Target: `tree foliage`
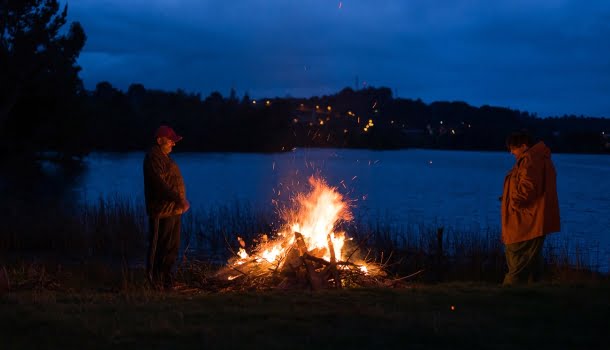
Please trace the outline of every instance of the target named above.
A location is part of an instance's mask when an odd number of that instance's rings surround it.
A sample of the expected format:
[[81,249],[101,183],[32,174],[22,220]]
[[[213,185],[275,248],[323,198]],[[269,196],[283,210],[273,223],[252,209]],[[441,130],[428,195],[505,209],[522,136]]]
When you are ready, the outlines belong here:
[[86,35],[81,25],[77,22],[72,22],[67,30],[63,28],[67,22],[68,6],[61,8],[57,0],[0,0],[0,65],[2,69],[0,76],[0,134],[2,138],[0,145],[0,151],[21,153],[52,146],[61,151],[73,150],[78,138],[71,136],[77,134],[80,126],[84,126],[80,113],[80,99],[84,91],[82,83],[78,75],[81,68],[77,66],[76,61],[86,41]]

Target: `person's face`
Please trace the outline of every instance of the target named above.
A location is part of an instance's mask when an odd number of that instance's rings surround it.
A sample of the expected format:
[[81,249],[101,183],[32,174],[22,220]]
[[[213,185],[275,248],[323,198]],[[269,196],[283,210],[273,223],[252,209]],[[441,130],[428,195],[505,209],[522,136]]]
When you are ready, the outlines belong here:
[[157,137],[157,142],[161,148],[162,152],[167,155],[171,152],[173,147],[175,146],[175,142],[165,137],[159,137],[158,139]]
[[527,145],[523,144],[519,146],[510,146],[510,153],[514,155],[517,160],[527,149],[528,148]]

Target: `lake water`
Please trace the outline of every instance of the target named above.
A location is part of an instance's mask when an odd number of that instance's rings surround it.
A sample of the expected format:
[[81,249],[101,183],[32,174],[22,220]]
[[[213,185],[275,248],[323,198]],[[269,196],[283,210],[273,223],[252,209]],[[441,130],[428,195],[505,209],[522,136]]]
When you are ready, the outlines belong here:
[[[416,150],[382,151],[335,149],[298,149],[292,152],[276,154],[224,153],[177,153],[171,155],[180,166],[187,188],[187,196],[194,209],[227,204],[235,201],[248,202],[254,206],[272,208],[272,199],[287,204],[294,192],[307,190],[307,178],[313,174],[321,176],[350,200],[354,214],[360,218],[408,225],[417,224],[444,226],[449,228],[479,232],[489,229],[499,231],[500,222],[498,197],[502,194],[503,179],[514,163],[514,157],[507,152],[483,152]],[[562,232],[550,237],[575,242],[590,249],[595,254],[599,254],[599,263],[607,270],[610,254],[610,156],[600,155],[554,154],[553,159],[557,170],[558,192],[560,203]],[[82,200],[96,200],[100,197],[119,195],[143,202],[142,164],[144,152],[122,154],[95,153],[87,157],[87,169],[73,189]]]

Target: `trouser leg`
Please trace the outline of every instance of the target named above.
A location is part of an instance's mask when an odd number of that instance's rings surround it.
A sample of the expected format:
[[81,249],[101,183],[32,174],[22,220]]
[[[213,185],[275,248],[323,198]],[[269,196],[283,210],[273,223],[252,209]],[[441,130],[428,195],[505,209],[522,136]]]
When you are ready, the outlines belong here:
[[536,280],[540,277],[542,260],[542,249],[545,237],[541,236],[527,241],[505,245],[505,251],[508,271],[505,276],[503,284],[507,285],[523,283],[530,281],[532,282]]
[[155,263],[158,268],[157,272],[160,279],[160,283],[167,287],[172,284],[172,270],[176,261],[180,244],[180,238],[181,218],[179,215],[170,217],[160,220],[159,231],[158,252]]
[[529,270],[528,283],[532,283],[540,281],[542,277],[544,264],[544,260],[542,254],[542,249],[544,245],[545,235],[536,239],[536,241],[532,242],[532,249],[534,256]]
[[158,264],[156,263],[158,251],[159,224],[160,220],[159,218],[149,217],[149,236],[148,249],[146,263],[146,270],[147,278],[151,283],[155,283],[158,277]]

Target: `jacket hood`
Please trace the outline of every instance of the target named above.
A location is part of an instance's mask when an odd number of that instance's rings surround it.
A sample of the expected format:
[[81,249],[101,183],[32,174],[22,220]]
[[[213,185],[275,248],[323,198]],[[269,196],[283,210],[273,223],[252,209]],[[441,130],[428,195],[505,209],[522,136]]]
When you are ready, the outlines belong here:
[[551,158],[551,152],[549,148],[543,143],[545,142],[540,141],[531,147],[525,152],[524,152],[523,156],[528,155],[533,158],[541,159],[547,158]]

